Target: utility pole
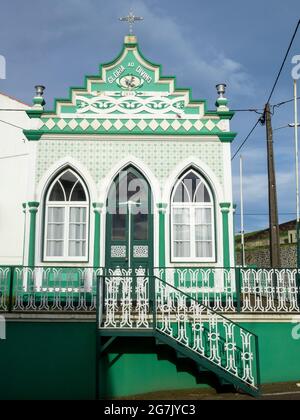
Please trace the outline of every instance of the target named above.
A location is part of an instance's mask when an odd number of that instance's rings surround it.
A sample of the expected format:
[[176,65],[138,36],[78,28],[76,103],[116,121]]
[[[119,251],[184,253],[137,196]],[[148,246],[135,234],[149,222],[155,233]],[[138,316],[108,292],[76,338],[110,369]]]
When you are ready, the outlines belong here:
[[297,251],[297,268],[300,269],[300,246],[299,237],[300,219],[299,196],[299,163],[298,140],[298,119],[297,96],[297,82],[295,78],[293,83],[294,89],[294,125],[295,133],[294,131],[295,141],[295,154],[296,188],[296,229]]
[[277,201],[276,182],[274,161],[273,138],[273,132],[272,128],[271,117],[270,105],[268,102],[265,106],[262,122],[266,124],[267,153],[268,167],[268,185],[269,207],[269,221],[270,243],[270,259],[271,267],[280,267],[280,243],[279,236],[278,213]]
[[244,231],[244,211],[243,192],[243,158],[241,154],[240,156],[240,215],[241,219],[240,223],[241,229],[241,254],[242,258],[241,259],[242,267],[245,267],[245,250]]

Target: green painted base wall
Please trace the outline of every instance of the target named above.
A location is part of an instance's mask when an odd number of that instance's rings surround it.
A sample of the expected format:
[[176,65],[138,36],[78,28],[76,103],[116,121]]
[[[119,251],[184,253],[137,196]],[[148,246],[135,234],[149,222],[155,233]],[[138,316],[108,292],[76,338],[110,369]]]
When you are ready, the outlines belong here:
[[[96,344],[95,335],[95,323],[15,322],[7,322],[7,340],[0,340],[0,399],[94,399],[95,395]],[[193,388],[207,386],[209,378],[204,376],[198,384],[194,375],[193,365],[182,361],[176,367],[174,355],[168,349],[157,347],[151,339],[122,338],[112,346],[110,354],[102,359],[100,371],[102,395],[116,397],[161,390]],[[300,340],[293,340],[291,333],[295,324],[283,323],[252,323],[242,325],[259,336],[261,375],[263,383],[286,381],[300,381]]]
[[93,399],[95,390],[95,349],[96,345],[95,334],[95,324],[87,323],[50,323],[8,322],[7,327],[7,339],[0,342],[0,399]]
[[259,338],[259,352],[261,376],[262,383],[293,381],[300,382],[300,339],[298,340],[293,339],[292,335],[292,331],[296,326],[296,324],[288,323],[242,323],[241,325],[257,335]]

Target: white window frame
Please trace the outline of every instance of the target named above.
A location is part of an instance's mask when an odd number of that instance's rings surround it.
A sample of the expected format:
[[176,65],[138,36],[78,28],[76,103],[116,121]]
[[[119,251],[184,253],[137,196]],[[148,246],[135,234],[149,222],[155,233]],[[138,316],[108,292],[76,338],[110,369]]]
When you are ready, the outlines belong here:
[[[216,227],[215,212],[215,202],[210,187],[200,174],[192,169],[185,172],[177,181],[173,190],[171,197],[170,231],[171,235],[171,262],[182,263],[197,263],[195,262],[207,263],[216,261],[216,244],[215,231]],[[196,257],[196,233],[195,229],[196,225],[195,220],[196,220],[195,215],[197,209],[210,209],[211,213],[212,239],[211,241],[212,245],[212,257]],[[207,189],[210,197],[210,203],[186,202],[173,202],[178,187],[189,172],[193,172],[203,183]],[[190,257],[175,257],[174,246],[175,241],[174,234],[174,209],[189,209],[190,231]],[[198,189],[201,183],[199,183]]]
[[[43,236],[44,234],[43,243],[43,262],[88,262],[89,248],[89,234],[90,212],[89,195],[87,189],[83,180],[79,177],[77,173],[70,169],[67,169],[55,178],[48,189],[45,202],[44,223]],[[70,226],[70,216],[71,208],[84,208],[86,212],[86,228],[85,237],[82,241],[86,242],[85,251],[85,255],[77,257],[75,256],[69,256]],[[47,256],[48,228],[48,217],[50,208],[64,208],[63,251],[63,256]],[[84,190],[87,200],[85,201],[49,201],[52,190],[55,185],[66,172],[71,172],[77,179],[70,194],[70,198],[72,197],[72,193],[78,182],[80,182]]]

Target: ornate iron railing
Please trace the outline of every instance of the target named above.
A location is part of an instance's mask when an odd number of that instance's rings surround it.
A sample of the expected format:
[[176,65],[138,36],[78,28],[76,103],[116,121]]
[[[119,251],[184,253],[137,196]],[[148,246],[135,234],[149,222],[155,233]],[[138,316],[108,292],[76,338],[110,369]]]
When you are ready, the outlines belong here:
[[191,296],[204,305],[215,311],[228,312],[250,312],[279,313],[300,312],[299,297],[300,290],[299,286],[300,270],[282,268],[282,269],[230,268],[183,268],[156,268],[154,272],[156,276]]
[[0,268],[0,311],[7,312],[8,312],[10,304],[9,305],[10,295],[10,282],[11,268],[7,267],[2,267],[4,268]]
[[[299,288],[300,270],[292,269],[219,268],[178,267],[174,268],[156,268],[148,272],[147,275],[156,276],[171,285],[182,291],[213,311],[228,313],[232,312],[255,313],[291,313],[300,312],[299,299]],[[132,270],[114,269],[116,270],[73,267],[0,267],[0,312],[33,311],[57,311],[72,311],[93,312],[96,308],[96,288],[97,278],[105,273],[121,277],[132,275]],[[142,268],[134,270],[136,276],[143,276],[146,271]]]
[[163,342],[167,339],[170,345],[199,364],[203,363],[207,367],[220,375],[227,374],[234,384],[234,379],[245,384],[255,391],[259,386],[259,370],[257,352],[257,337],[253,334],[222,315],[205,306],[192,297],[164,281],[154,276],[131,273],[131,276],[126,271],[118,276],[108,273],[100,278],[98,297],[99,301],[98,326],[100,330],[111,330],[115,332],[122,330],[153,330],[157,339]]
[[0,310],[6,312],[67,312],[71,311],[92,312],[96,310],[96,278],[103,273],[101,269],[95,270],[91,268],[37,267],[33,268],[23,267],[0,268]]

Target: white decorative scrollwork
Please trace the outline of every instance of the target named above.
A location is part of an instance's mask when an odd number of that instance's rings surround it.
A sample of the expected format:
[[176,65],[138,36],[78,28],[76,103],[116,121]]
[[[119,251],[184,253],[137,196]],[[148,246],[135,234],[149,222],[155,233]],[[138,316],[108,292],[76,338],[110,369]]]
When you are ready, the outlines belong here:
[[300,274],[299,270],[281,269],[241,269],[241,282],[242,304],[242,311],[245,312],[295,312],[299,312],[300,310],[298,302],[299,296],[299,289],[297,283]]
[[133,246],[133,257],[136,258],[147,258],[149,255],[149,247],[146,245],[137,245]]
[[101,274],[100,270],[95,270],[91,268],[58,268],[46,267],[44,268],[16,268],[14,275],[14,298],[13,311],[17,312],[22,311],[39,312],[57,312],[74,311],[90,312],[96,310],[96,296],[97,280]]
[[197,302],[179,290],[158,279],[156,281],[156,327],[159,332],[166,335],[181,344],[182,348],[185,353],[186,357],[195,353],[220,369],[220,373],[225,372],[256,390],[258,385],[257,380],[257,372],[258,368],[255,351],[255,336],[227,318],[224,317]]
[[114,258],[125,258],[126,256],[126,246],[120,245],[115,245],[111,246],[111,257]]
[[9,280],[10,269],[8,268],[0,268],[0,311],[7,311],[8,309],[9,289],[10,289]]
[[179,113],[185,106],[185,100],[181,97],[170,98],[161,96],[162,97],[149,97],[147,98],[137,97],[133,95],[117,98],[110,96],[103,95],[89,98],[82,96],[77,96],[76,99],[77,111],[79,114],[91,111],[97,114],[105,113],[106,114],[117,113],[136,114],[147,113],[154,114]]
[[127,270],[118,268],[109,270],[109,275],[105,276],[105,298],[104,309],[105,315],[104,328],[150,328],[152,325],[149,306],[149,279],[145,272],[145,269],[141,267],[134,270],[130,269]]

